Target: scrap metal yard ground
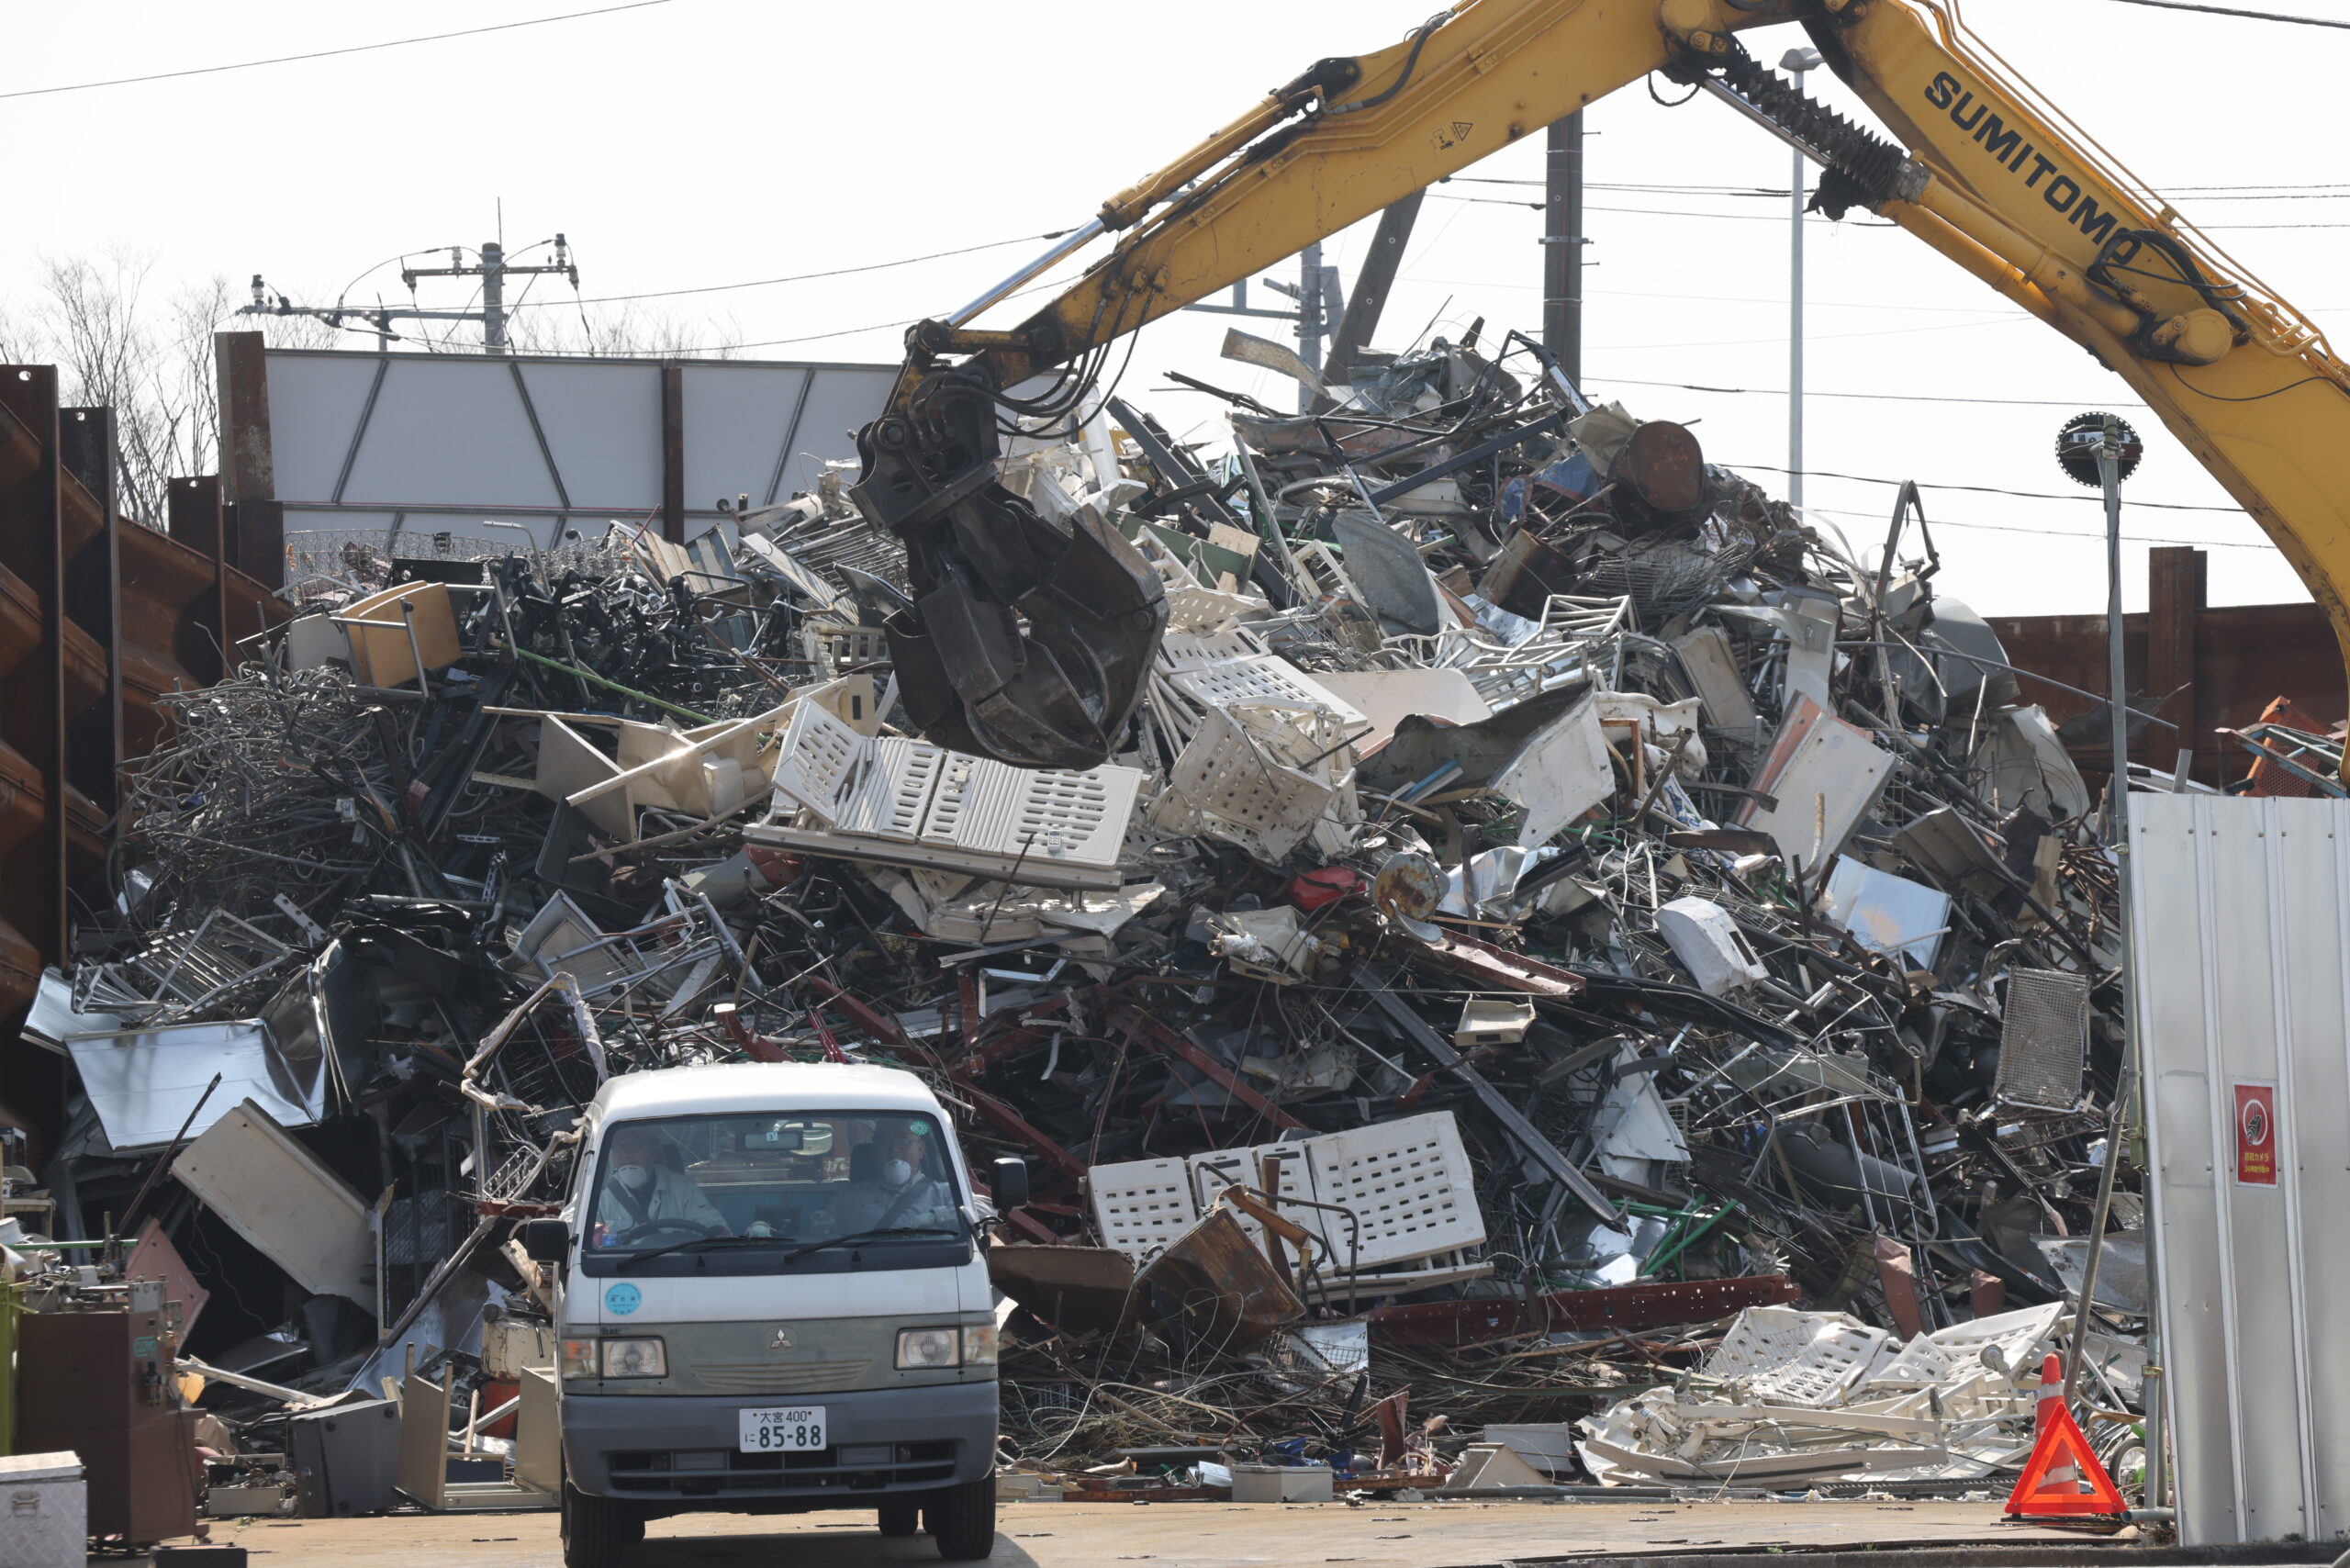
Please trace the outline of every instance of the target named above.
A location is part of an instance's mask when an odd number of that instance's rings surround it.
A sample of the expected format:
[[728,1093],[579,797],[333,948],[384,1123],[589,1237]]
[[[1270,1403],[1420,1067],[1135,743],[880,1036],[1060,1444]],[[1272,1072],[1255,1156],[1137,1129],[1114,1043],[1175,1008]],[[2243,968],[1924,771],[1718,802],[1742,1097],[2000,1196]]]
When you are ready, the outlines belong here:
[[[995,1562],[1004,1568],[1091,1568],[1115,1562],[1149,1562],[1153,1568],[1237,1568],[1241,1565],[1347,1562],[1364,1568],[1454,1568],[1583,1555],[1705,1553],[1710,1550],[2068,1542],[2090,1557],[2112,1543],[2001,1523],[1998,1503],[1818,1503],[1588,1504],[1471,1503],[1343,1506],[1019,1504],[1001,1509]],[[561,1557],[554,1514],[413,1516],[216,1524],[212,1540],[246,1546],[261,1568],[330,1563],[336,1568],[420,1568],[435,1564],[555,1565]],[[644,1568],[755,1562],[789,1562],[796,1568],[938,1562],[929,1540],[882,1540],[868,1517],[821,1514],[775,1518],[702,1514],[654,1522],[640,1560]]]

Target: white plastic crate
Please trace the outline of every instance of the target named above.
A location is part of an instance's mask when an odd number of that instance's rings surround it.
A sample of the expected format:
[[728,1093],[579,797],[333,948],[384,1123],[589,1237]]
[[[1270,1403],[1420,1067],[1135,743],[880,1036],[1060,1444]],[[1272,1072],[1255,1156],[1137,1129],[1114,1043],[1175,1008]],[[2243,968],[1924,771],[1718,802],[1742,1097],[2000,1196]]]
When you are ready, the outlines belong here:
[[1263,861],[1278,863],[1300,844],[1329,809],[1336,792],[1328,784],[1269,759],[1248,733],[1229,715],[1219,709],[1209,711],[1169,773],[1169,790],[1181,807],[1205,820],[1205,830],[1237,844]]
[[1699,1369],[1702,1379],[1744,1382],[1760,1402],[1818,1408],[1834,1405],[1889,1355],[1890,1336],[1884,1331],[1850,1323],[1836,1314],[1811,1314],[1783,1306],[1762,1306],[1744,1310]]
[[[1472,1170],[1451,1113],[1438,1112],[1305,1139],[1316,1199],[1352,1210],[1360,1225],[1360,1266],[1372,1267],[1481,1244],[1487,1238],[1473,1193]],[[1317,1228],[1325,1225],[1339,1262],[1346,1260],[1346,1226],[1334,1215],[1316,1215]]]

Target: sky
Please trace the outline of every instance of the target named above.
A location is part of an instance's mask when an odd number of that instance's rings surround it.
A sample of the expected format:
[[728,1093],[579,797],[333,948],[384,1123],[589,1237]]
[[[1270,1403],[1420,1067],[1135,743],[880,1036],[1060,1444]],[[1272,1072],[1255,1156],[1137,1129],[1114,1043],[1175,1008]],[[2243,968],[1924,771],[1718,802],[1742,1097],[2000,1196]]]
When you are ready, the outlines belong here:
[[[53,94],[34,90],[369,44],[591,9],[578,0],[418,0],[395,10],[249,0],[103,0],[16,10],[0,67],[0,142],[48,150],[0,229],[0,311],[30,305],[41,260],[129,245],[154,257],[153,287],[260,273],[299,302],[406,298],[393,257],[501,237],[511,253],[565,232],[588,301],[631,297],[697,342],[739,344],[744,357],[893,364],[904,321],[949,310],[1317,57],[1383,48],[1426,17],[1434,0],[1358,0],[1342,7],[1192,0],[1179,8],[1014,1],[821,6],[796,0],[668,0],[481,35],[215,73]],[[2101,510],[2053,464],[2054,432],[2073,412],[2114,409],[2148,439],[2124,521],[2127,602],[2142,609],[2150,543],[2208,545],[2214,603],[2304,601],[2309,595],[2255,524],[2111,374],[1904,234],[1855,216],[1807,227],[1807,501],[1815,517],[1873,549],[1902,478],[1919,480],[1944,564],[1939,587],[1990,615],[2102,611],[2106,600]],[[2350,75],[2350,32],[2169,12],[2109,0],[1965,0],[1966,24],[2102,144],[2322,328],[2350,332],[2350,169],[2330,90],[2280,91],[2282,63],[2310,84]],[[1672,108],[1634,86],[1587,111],[1586,390],[1695,429],[1708,455],[1781,494],[1787,454],[1788,149],[1708,97]],[[1542,138],[1531,136],[1430,191],[1374,347],[1540,325]],[[1169,383],[1170,368],[1291,407],[1294,384],[1216,356],[1230,318],[1192,313],[1144,330],[1120,390],[1189,440],[1222,439],[1222,404]],[[1325,242],[1350,287],[1371,223]],[[577,311],[568,284],[538,279],[522,308]],[[1766,62],[1805,39],[1789,27],[1742,35]],[[1811,90],[1865,124],[1869,113],[1823,70]],[[423,285],[427,305],[466,305],[464,285]],[[2322,16],[2337,0],[2278,0],[2257,7]]]

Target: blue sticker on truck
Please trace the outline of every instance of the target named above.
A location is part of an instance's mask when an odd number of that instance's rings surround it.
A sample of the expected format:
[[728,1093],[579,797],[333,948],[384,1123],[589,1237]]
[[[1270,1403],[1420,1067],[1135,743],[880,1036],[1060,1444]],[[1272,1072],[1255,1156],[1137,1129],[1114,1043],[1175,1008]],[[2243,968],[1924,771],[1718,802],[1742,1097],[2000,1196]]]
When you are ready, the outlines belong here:
[[609,1288],[603,1300],[607,1310],[618,1316],[627,1316],[635,1312],[641,1305],[641,1292],[633,1283],[621,1282]]

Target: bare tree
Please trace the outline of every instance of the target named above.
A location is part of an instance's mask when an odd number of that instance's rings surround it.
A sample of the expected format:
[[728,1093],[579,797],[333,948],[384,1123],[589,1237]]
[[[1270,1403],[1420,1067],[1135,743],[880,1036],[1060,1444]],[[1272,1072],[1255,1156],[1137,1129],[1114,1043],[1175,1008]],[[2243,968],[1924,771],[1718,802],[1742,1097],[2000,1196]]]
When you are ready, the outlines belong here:
[[[54,362],[61,370],[61,398],[70,404],[111,407],[117,426],[118,504],[125,516],[151,527],[163,529],[171,477],[214,471],[218,458],[218,420],[212,342],[214,331],[233,324],[237,298],[226,276],[196,279],[159,300],[152,282],[155,264],[152,253],[118,245],[92,254],[42,258],[38,274],[41,292],[27,309],[0,309],[0,358],[9,363]],[[314,320],[265,319],[263,329],[274,346],[315,346],[337,335]]]
[[616,309],[581,307],[572,311],[557,307],[520,310],[510,319],[509,341],[518,352],[532,353],[569,353],[610,357],[731,359],[740,357],[741,327],[730,318],[722,322],[680,317],[630,302]]

